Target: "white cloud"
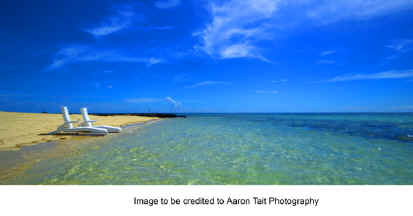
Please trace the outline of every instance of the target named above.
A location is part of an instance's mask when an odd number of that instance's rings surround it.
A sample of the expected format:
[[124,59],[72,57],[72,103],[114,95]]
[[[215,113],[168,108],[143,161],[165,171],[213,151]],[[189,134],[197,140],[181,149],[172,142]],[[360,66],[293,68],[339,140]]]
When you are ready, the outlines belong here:
[[259,90],[255,91],[257,94],[278,94],[279,92],[275,90]]
[[363,80],[367,80],[388,79],[401,79],[413,77],[413,69],[409,69],[411,70],[405,70],[399,71],[395,70],[377,73],[369,74],[357,74],[353,75],[337,76],[327,81],[329,82],[341,82],[346,81]]
[[163,59],[151,57],[140,57],[128,56],[114,50],[98,50],[91,47],[80,45],[72,45],[61,49],[57,52],[52,63],[45,70],[54,70],[59,68],[65,65],[78,62],[102,61],[105,62],[122,62],[145,63],[147,66],[151,66],[155,64],[163,63],[164,61]]
[[326,56],[335,54],[337,52],[334,50],[330,50],[326,51],[324,51],[319,55],[323,56]]
[[155,7],[162,9],[167,9],[179,6],[181,2],[181,0],[160,0],[156,1],[154,5],[155,5]]
[[311,19],[316,20],[321,23],[326,24],[342,20],[351,19],[367,19],[373,17],[384,15],[392,12],[410,8],[413,6],[413,1],[409,0],[364,0],[337,0],[333,1],[329,0],[315,1],[317,0],[297,0],[296,2],[301,2],[303,6],[307,8],[306,16]]
[[221,56],[224,58],[230,58],[249,57],[253,57],[251,54],[255,48],[254,47],[247,44],[236,44],[223,48],[223,50],[221,52]]
[[136,15],[134,11],[131,8],[125,7],[124,8],[117,10],[115,14],[111,16],[104,21],[103,21],[98,25],[94,27],[85,29],[84,31],[89,33],[95,36],[96,37],[105,36],[119,31],[131,26]]
[[57,52],[53,61],[51,65],[49,65],[47,69],[55,69],[60,67],[66,64],[80,55],[88,50],[88,47],[80,45],[75,45],[73,46],[67,47],[62,49]]
[[165,99],[169,102],[175,106],[173,107],[179,107],[181,105],[180,102],[177,101],[170,97],[166,97]]
[[392,60],[397,58],[401,56],[405,53],[411,51],[413,48],[413,39],[404,39],[400,40],[395,40],[389,45],[384,46],[394,51],[394,54],[390,55],[391,56],[386,57],[386,60]]
[[403,51],[408,47],[413,44],[413,40],[411,39],[402,39],[404,40],[399,40],[393,41],[393,43],[389,45],[385,46],[388,48],[392,49],[396,51],[402,52]]
[[210,3],[210,12],[212,19],[210,23],[201,31],[194,34],[196,36],[200,38],[200,44],[194,47],[198,50],[201,50],[211,56],[223,59],[230,58],[257,58],[265,61],[269,61],[262,56],[256,42],[262,39],[268,38],[267,32],[269,27],[267,24],[262,22],[263,21],[270,18],[277,9],[278,0],[246,0],[242,1],[232,0],[222,4]]
[[[264,61],[268,61],[263,53],[269,47],[261,45],[263,41],[270,40],[289,29],[296,28],[305,25],[312,25],[329,24],[340,21],[360,19],[368,19],[404,10],[413,8],[413,0],[407,0],[329,0],[230,0],[226,1],[214,1],[208,5],[208,9],[211,19],[202,30],[192,34],[199,38],[199,43],[193,47],[196,50],[201,51],[214,58],[222,59],[235,58],[256,58]],[[332,50],[322,52],[321,56],[327,56],[336,53]]]
[[277,84],[284,83],[288,82],[288,79],[283,79],[279,80],[274,80],[271,82]]
[[181,103],[171,97],[167,96],[169,97],[161,98],[131,98],[125,99],[125,102],[130,103],[159,103],[166,102],[171,103],[174,107],[178,107],[181,106]]
[[233,83],[222,81],[205,81],[201,82],[194,84],[190,86],[185,87],[187,88],[194,88],[203,86],[212,85],[230,85]]
[[159,58],[155,58],[151,57],[152,58],[147,59],[147,66],[149,66],[157,64],[164,62],[164,60]]

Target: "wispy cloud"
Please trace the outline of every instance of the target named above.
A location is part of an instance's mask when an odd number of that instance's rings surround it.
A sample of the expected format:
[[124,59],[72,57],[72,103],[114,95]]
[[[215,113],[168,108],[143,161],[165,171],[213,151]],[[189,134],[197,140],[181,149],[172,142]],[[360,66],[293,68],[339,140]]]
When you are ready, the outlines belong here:
[[196,45],[195,49],[200,50],[211,56],[223,59],[230,58],[256,58],[269,62],[262,54],[255,42],[268,38],[268,32],[269,26],[264,21],[270,18],[277,9],[277,5],[278,1],[268,0],[246,0],[242,1],[232,0],[221,4],[211,3],[209,6],[209,11],[212,17],[211,22],[201,31],[193,34],[200,38],[200,44]]
[[405,39],[401,40],[396,40],[394,41],[389,45],[384,46],[398,52],[404,52],[408,50],[413,44],[413,39]]
[[105,36],[119,31],[131,26],[136,16],[136,14],[132,8],[128,7],[124,7],[119,9],[114,14],[106,19],[96,26],[89,28],[83,30],[97,37]]
[[333,60],[329,60],[323,59],[318,61],[317,60],[317,64],[334,64],[337,62]]
[[253,46],[247,43],[243,43],[245,44],[237,44],[231,45],[222,50],[221,51],[220,56],[221,54],[221,58],[228,59],[235,58],[239,58],[248,57],[257,58],[263,61],[267,62],[271,62],[271,61],[260,55],[258,55],[252,54],[256,48]]
[[342,82],[346,81],[363,80],[368,80],[389,79],[401,79],[413,77],[413,69],[409,69],[411,70],[403,70],[401,71],[395,70],[383,72],[370,74],[360,74],[350,75],[338,76],[331,79],[326,82]]
[[273,80],[272,83],[277,84],[285,83],[288,82],[288,79],[281,79],[279,80]]
[[219,81],[204,81],[202,82],[201,82],[194,84],[190,86],[185,87],[188,88],[195,88],[203,86],[214,85],[229,85],[233,84],[231,82]]
[[326,56],[335,54],[337,52],[334,50],[327,50],[329,51],[324,51],[319,55],[322,56]]
[[73,45],[75,46],[71,46],[60,49],[55,55],[54,59],[51,65],[50,65],[45,69],[50,70],[51,70],[59,68],[68,63],[74,60],[81,54],[87,51],[88,49],[88,47],[80,45]]
[[167,102],[172,104],[174,107],[178,107],[181,106],[181,103],[173,98],[168,96],[169,97],[161,98],[129,98],[124,100],[125,102],[130,103],[163,103]]
[[256,90],[255,92],[258,94],[277,94],[280,92],[276,90]]
[[[263,61],[270,62],[264,55],[265,49],[262,42],[267,40],[271,40],[284,31],[293,28],[298,28],[303,25],[325,25],[341,21],[359,19],[368,19],[387,14],[411,8],[413,8],[413,1],[409,0],[375,0],[371,1],[357,0],[336,0],[334,1],[322,0],[245,0],[241,1],[235,0],[230,0],[226,1],[212,1],[208,6],[208,11],[211,17],[210,21],[206,24],[204,28],[192,35],[199,38],[199,43],[194,46],[195,50],[200,51],[214,58],[220,59],[241,58],[252,58],[259,59]],[[320,54],[323,56],[328,56],[334,54],[336,50],[328,50]],[[330,64],[331,60],[328,62],[320,62]]]
[[100,61],[107,62],[125,62],[140,63],[144,63],[148,66],[165,62],[162,58],[148,57],[141,57],[129,56],[125,55],[120,52],[113,50],[101,50],[93,48],[88,46],[80,45],[72,45],[61,49],[57,52],[54,58],[52,63],[45,70],[54,70],[59,68],[65,65],[80,62]]
[[292,2],[300,3],[302,7],[307,8],[306,16],[311,19],[316,20],[321,23],[326,24],[342,20],[351,19],[367,19],[373,17],[379,16],[393,12],[402,10],[412,8],[413,4],[412,0],[394,0],[390,1],[386,0],[374,0],[370,1],[358,0],[342,0],[328,1],[306,0],[298,0]]
[[405,53],[410,51],[413,50],[413,39],[402,39],[400,40],[395,40],[389,45],[384,46],[394,51],[393,52],[393,54],[387,57],[386,56],[386,60],[393,60],[400,57],[401,56]]
[[182,104],[181,103],[172,98],[168,96],[168,97],[165,98],[167,101],[174,105],[174,107],[178,107]]
[[155,7],[162,9],[167,9],[176,7],[180,5],[181,4],[181,0],[159,0],[154,3]]
[[163,63],[164,61],[164,60],[159,58],[155,58],[151,57],[152,58],[147,59],[146,58],[144,62],[146,62],[148,66],[154,65],[156,64]]

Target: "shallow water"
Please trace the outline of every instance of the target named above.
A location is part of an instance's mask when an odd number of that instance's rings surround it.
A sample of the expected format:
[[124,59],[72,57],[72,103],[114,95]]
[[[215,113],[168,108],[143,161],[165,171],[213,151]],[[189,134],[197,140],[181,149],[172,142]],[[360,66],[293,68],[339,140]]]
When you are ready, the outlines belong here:
[[127,128],[121,135],[97,140],[93,147],[79,153],[41,160],[16,177],[0,182],[4,184],[413,184],[413,138],[408,136],[413,134],[413,114],[197,114],[193,114],[184,119],[169,119],[138,128]]

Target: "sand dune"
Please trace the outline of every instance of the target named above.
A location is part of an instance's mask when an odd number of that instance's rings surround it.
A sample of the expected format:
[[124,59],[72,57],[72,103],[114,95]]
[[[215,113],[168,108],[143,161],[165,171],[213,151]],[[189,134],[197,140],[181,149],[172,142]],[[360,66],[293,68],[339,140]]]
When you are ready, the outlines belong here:
[[[61,114],[50,114],[30,113],[0,112],[0,150],[17,150],[21,147],[27,145],[31,145],[44,142],[59,140],[69,139],[70,136],[39,135],[54,131],[59,126],[64,122]],[[96,125],[126,126],[125,125],[144,122],[157,119],[153,117],[127,116],[96,116],[90,115],[91,119],[97,121]],[[72,120],[81,120],[81,115],[78,114],[70,115]]]

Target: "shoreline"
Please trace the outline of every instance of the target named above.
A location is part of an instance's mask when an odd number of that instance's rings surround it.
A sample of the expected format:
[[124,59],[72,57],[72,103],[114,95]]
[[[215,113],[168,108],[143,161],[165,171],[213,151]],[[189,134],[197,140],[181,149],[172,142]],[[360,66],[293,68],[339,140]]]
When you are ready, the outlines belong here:
[[[57,127],[63,124],[63,119],[61,114],[29,113],[7,112],[0,112],[0,119],[2,123],[0,126],[0,151],[17,151],[26,146],[37,145],[42,143],[55,142],[59,142],[71,140],[75,137],[78,139],[87,139],[94,136],[52,135],[47,134],[57,129]],[[97,116],[90,114],[91,119],[97,121],[96,125],[110,125],[124,128],[134,124],[139,124],[162,119],[157,117],[133,116],[120,115],[102,116]],[[73,121],[80,120],[82,119],[80,114],[69,115]]]
[[[89,139],[84,137],[76,136],[72,139],[62,140],[56,140],[38,143],[31,145],[23,145],[18,151],[14,150],[0,150],[0,185],[24,173],[28,168],[32,167],[39,162],[43,160],[66,157],[77,155],[90,149],[96,149],[101,147],[100,145],[102,141],[107,142],[119,136],[122,136],[122,133],[115,133],[110,135],[97,137],[96,139]],[[147,121],[138,123],[134,123],[122,126],[122,127],[126,132],[130,130],[139,130],[139,128],[159,122],[164,119],[152,119]]]

